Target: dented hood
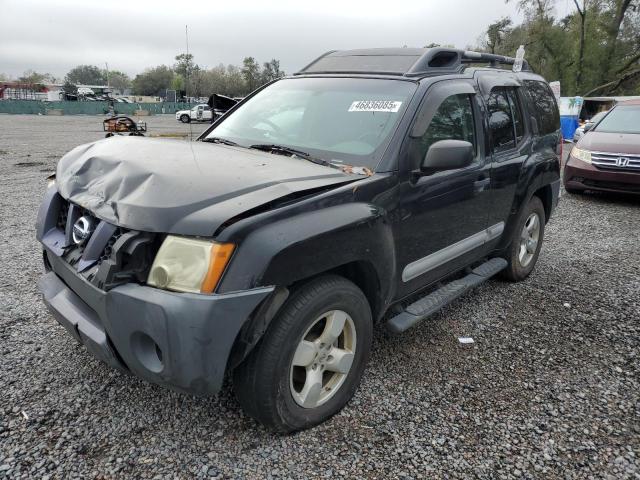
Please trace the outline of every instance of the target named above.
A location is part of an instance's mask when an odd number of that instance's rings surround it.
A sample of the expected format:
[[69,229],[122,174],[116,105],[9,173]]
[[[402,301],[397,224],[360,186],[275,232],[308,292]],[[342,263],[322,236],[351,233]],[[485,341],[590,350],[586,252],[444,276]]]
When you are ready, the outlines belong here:
[[99,218],[122,227],[145,231],[210,236],[226,221],[247,211],[291,194],[329,186],[335,186],[356,180],[354,176],[300,159],[241,148],[208,143],[129,137],[114,137],[77,147],[62,158],[57,167],[58,192],[65,198],[89,210]]

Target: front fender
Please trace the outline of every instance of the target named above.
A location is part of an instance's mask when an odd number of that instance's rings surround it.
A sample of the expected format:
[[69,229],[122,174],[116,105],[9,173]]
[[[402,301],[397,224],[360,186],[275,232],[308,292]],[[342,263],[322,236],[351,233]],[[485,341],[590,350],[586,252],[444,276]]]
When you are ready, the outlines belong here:
[[380,297],[385,300],[390,297],[391,281],[396,276],[395,249],[393,235],[384,210],[372,204],[361,202],[354,202],[301,213],[263,226],[250,233],[240,244],[219,287],[219,293],[249,289],[257,285],[288,286],[296,282],[353,262],[365,262],[373,268],[378,280]]

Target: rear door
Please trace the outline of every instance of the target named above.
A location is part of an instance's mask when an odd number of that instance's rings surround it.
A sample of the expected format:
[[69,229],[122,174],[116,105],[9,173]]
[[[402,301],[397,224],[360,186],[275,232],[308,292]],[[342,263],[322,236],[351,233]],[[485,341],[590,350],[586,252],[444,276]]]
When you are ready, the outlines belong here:
[[490,161],[492,201],[488,221],[491,225],[505,222],[515,207],[514,199],[522,167],[530,155],[532,138],[524,116],[525,107],[519,82],[508,77],[501,79],[494,77],[486,79],[481,79],[480,85],[484,102],[487,128],[487,157]]
[[[485,161],[483,131],[476,91],[472,82],[464,80],[450,80],[437,83],[428,90],[406,141],[407,153],[401,166],[400,222],[398,228],[397,249],[398,269],[401,273],[398,285],[398,296],[404,296],[424,286],[432,283],[455,270],[462,268],[481,255],[487,236],[487,221],[490,202],[489,179],[490,166]],[[420,165],[430,146],[438,141],[448,139],[463,140],[474,144],[475,158],[471,165],[461,168],[426,174],[419,173]]]

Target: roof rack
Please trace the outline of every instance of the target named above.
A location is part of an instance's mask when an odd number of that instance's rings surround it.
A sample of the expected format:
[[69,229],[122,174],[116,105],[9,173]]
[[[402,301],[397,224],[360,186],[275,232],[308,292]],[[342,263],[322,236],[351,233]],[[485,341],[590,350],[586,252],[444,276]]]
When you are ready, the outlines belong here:
[[[493,54],[471,51],[464,51],[461,59],[463,63],[489,63],[490,67],[497,68],[501,65],[513,65],[517,58]],[[531,71],[530,64],[523,58],[522,71]]]
[[[293,75],[338,73],[345,74],[360,74],[365,73],[383,75],[393,75],[409,77],[460,73],[465,69],[467,64],[488,64],[493,68],[498,68],[502,65],[511,65],[515,64],[515,58],[492,54],[448,48],[439,47],[430,49],[414,48],[381,48],[340,51],[333,50],[325,53]],[[522,71],[530,71],[529,65],[524,59]]]

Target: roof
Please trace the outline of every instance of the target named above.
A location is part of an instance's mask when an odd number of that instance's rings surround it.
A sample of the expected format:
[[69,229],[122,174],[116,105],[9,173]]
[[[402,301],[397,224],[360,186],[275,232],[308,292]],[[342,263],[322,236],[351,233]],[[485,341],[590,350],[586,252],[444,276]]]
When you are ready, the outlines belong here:
[[[461,73],[467,64],[474,63],[489,63],[493,68],[502,65],[514,65],[515,58],[491,54],[439,47],[437,48],[379,48],[337,51],[330,51],[322,55],[294,75],[325,74],[329,73],[342,74],[365,74],[392,75],[409,77]],[[530,70],[527,62],[523,60],[523,70]]]

